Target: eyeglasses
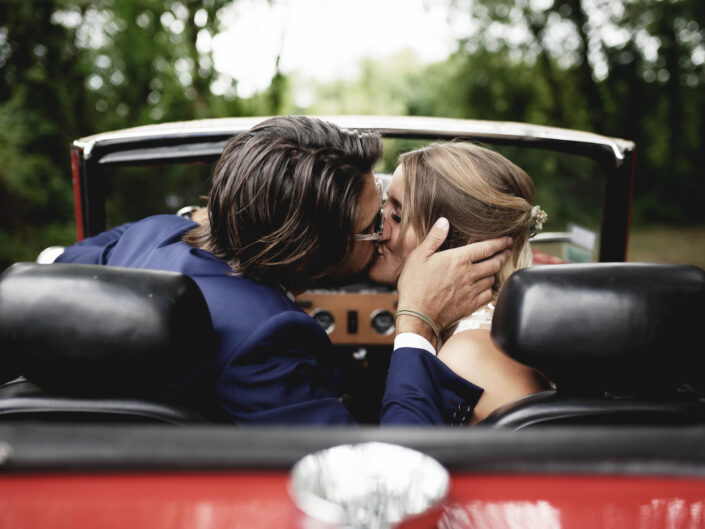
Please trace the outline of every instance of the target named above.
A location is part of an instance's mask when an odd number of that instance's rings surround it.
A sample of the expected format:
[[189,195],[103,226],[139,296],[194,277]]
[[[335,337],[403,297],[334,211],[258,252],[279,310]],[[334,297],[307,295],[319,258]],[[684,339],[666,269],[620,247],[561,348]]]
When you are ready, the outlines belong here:
[[368,234],[354,234],[353,237],[355,241],[376,241],[380,240],[383,234],[384,224],[384,210],[380,209],[375,219],[373,226],[373,231]]
[[[352,238],[356,241],[378,241],[382,238],[384,226],[384,210],[380,209],[373,223],[373,229],[371,233],[354,234]],[[380,179],[376,179],[375,182],[377,189],[380,195],[380,201],[382,201],[383,195],[383,186]]]

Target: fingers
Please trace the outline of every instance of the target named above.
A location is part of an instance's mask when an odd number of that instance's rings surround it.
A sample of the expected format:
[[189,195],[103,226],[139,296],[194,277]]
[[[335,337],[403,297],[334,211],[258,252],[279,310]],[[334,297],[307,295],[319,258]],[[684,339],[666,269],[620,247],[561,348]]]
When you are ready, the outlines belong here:
[[487,289],[477,296],[478,306],[478,307],[482,307],[482,306],[487,304],[488,303],[492,300],[492,293],[491,289]]
[[473,312],[484,305],[488,304],[492,299],[492,287],[494,283],[494,277],[486,277],[476,282],[475,285],[477,293],[475,296],[475,302],[476,304],[472,311]]
[[475,243],[462,247],[470,261],[476,263],[484,260],[511,246],[513,240],[509,236]]
[[485,277],[479,280],[477,280],[475,284],[478,291],[483,291],[481,292],[486,293],[491,296],[491,290],[495,280],[493,276],[488,276],[490,277]]
[[495,239],[479,242],[471,249],[472,259],[473,262],[477,262],[482,261],[495,255],[510,247],[512,243],[512,239],[509,237],[502,237],[504,238]]
[[424,256],[430,256],[444,243],[449,231],[449,224],[446,218],[441,217],[436,222],[427,235],[424,240],[419,246],[422,250]]
[[475,263],[473,270],[475,274],[475,277],[482,277],[493,276],[499,271],[510,256],[510,251],[506,249],[488,259]]

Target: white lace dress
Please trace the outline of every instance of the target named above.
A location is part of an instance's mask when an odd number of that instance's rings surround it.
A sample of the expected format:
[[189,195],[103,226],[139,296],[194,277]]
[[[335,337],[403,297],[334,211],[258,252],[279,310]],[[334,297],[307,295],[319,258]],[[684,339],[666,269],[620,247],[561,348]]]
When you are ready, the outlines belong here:
[[489,303],[483,307],[482,307],[467,317],[460,320],[453,334],[455,334],[462,331],[476,329],[483,329],[490,330],[491,328],[492,319],[495,307],[493,303]]

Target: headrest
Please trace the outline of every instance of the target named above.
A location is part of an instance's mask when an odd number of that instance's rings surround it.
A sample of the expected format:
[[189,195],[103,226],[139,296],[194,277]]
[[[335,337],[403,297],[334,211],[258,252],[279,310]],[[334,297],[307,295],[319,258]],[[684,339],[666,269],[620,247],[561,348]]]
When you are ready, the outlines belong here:
[[198,287],[192,279],[179,273],[76,264],[51,264],[17,263],[5,271],[0,280],[0,371],[0,378],[12,378],[19,374],[47,389],[72,394],[130,395],[150,393],[180,380],[204,359],[211,348],[213,331],[208,308]]
[[492,326],[492,337],[503,350],[518,361],[541,370],[560,387],[620,391],[658,391],[683,382],[699,385],[705,376],[705,353],[700,329],[705,303],[705,272],[693,266],[626,263],[538,266],[518,271],[511,276],[499,295]]

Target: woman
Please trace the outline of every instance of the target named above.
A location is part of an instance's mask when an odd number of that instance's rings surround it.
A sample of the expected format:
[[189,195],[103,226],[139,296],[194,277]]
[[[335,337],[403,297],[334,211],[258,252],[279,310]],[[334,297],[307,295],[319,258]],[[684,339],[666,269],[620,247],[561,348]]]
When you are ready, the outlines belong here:
[[511,255],[495,278],[492,302],[466,318],[441,331],[442,346],[437,356],[456,373],[484,390],[472,413],[470,424],[481,421],[497,408],[517,398],[546,388],[547,382],[538,372],[509,358],[491,340],[490,329],[494,303],[504,282],[515,270],[530,266],[533,260],[528,238],[546,219],[545,213],[532,205],[534,198],[534,183],[524,171],[496,152],[470,143],[434,144],[402,155],[387,192],[387,200],[384,207],[386,228],[377,249],[377,256],[370,270],[371,280],[395,285],[407,256],[423,239],[437,218],[444,217],[449,220],[451,228],[443,248],[461,246],[468,243],[504,236],[512,237]]

